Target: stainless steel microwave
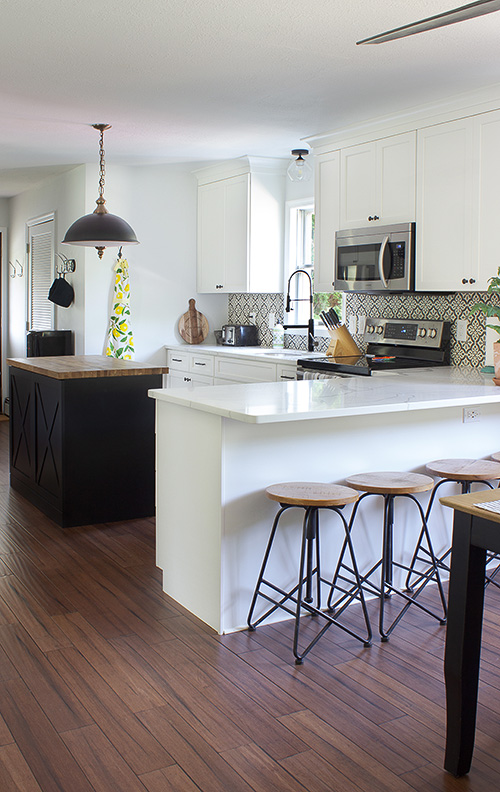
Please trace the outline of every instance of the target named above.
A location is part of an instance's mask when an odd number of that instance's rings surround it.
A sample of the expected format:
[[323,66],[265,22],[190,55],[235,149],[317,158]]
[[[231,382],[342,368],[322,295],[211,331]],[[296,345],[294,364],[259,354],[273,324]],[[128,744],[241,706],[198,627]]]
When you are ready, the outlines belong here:
[[415,223],[405,223],[396,225],[337,231],[335,241],[335,264],[334,287],[338,291],[369,292],[398,292],[413,291],[415,287],[414,261],[415,257]]

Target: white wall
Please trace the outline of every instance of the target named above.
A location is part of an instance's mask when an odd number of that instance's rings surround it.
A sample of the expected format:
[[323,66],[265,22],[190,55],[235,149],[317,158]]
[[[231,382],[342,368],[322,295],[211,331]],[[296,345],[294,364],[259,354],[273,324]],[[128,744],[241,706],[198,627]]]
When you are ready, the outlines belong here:
[[8,279],[8,308],[7,355],[11,357],[23,357],[26,353],[27,260],[26,251],[26,224],[28,220],[53,212],[55,213],[55,250],[69,257],[76,251],[77,268],[75,273],[66,277],[75,290],[75,302],[69,309],[56,308],[55,329],[74,329],[76,339],[83,339],[84,315],[84,293],[83,288],[85,273],[82,259],[77,249],[61,245],[60,241],[69,225],[84,212],[84,201],[85,167],[81,166],[45,182],[39,187],[22,193],[9,201],[8,259],[13,261],[18,260],[24,264],[24,278]]
[[0,227],[7,227],[8,223],[9,203],[7,198],[0,198]]
[[190,171],[178,166],[151,166],[128,169],[128,202],[123,215],[134,229],[141,244],[123,249],[129,263],[131,294],[131,310],[137,359],[161,363],[165,362],[163,344],[182,341],[177,330],[178,320],[188,308],[188,300],[195,297],[197,308],[207,317],[211,333],[206,343],[214,343],[213,330],[219,328],[227,319],[227,297],[223,295],[198,295],[196,291],[196,247],[197,181]]
[[[165,363],[164,344],[181,341],[177,331],[178,320],[188,307],[188,300],[195,297],[198,309],[207,316],[211,333],[206,343],[214,343],[213,331],[227,320],[227,297],[223,295],[196,295],[196,235],[197,181],[186,166],[164,166],[143,167],[107,166],[105,195],[108,211],[121,216],[133,226],[141,245],[124,248],[122,253],[129,261],[131,293],[131,321],[134,334],[137,361]],[[101,261],[94,249],[58,244],[70,224],[80,216],[94,210],[98,191],[98,167],[93,165],[78,167],[10,200],[9,237],[9,258],[25,261],[25,227],[28,219],[51,212],[56,213],[56,251],[77,260],[76,274],[67,277],[75,288],[75,303],[67,309],[57,308],[56,328],[75,330],[77,354],[102,354],[105,346],[117,249],[107,249]],[[7,356],[25,356],[27,278],[10,279]]]

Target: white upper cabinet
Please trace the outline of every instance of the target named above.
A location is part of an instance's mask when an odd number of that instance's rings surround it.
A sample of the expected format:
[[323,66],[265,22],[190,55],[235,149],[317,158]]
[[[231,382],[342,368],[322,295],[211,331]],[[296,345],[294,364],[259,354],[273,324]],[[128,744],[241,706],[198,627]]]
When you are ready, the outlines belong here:
[[414,221],[415,216],[415,198],[416,132],[409,132],[342,149],[340,167],[340,227],[344,229]]
[[334,276],[335,234],[340,227],[340,152],[336,151],[315,157],[315,202],[314,257],[314,288],[316,292],[332,292]]
[[473,118],[466,118],[422,129],[418,133],[417,214],[416,265],[416,286],[418,290],[441,291],[454,291],[468,289],[477,289],[477,260],[473,259],[473,197],[474,179],[473,146]]
[[475,230],[477,241],[478,285],[480,290],[486,289],[488,279],[496,275],[500,264],[498,249],[500,208],[500,111],[493,111],[476,116],[474,120],[474,134],[477,162],[477,216]]
[[[232,165],[226,164],[222,173],[213,168],[198,172],[198,193],[197,288],[199,293],[242,292],[280,292],[283,287],[283,243],[285,180],[284,169],[279,161],[257,162],[256,158],[243,158]],[[231,167],[235,174],[231,175]]]

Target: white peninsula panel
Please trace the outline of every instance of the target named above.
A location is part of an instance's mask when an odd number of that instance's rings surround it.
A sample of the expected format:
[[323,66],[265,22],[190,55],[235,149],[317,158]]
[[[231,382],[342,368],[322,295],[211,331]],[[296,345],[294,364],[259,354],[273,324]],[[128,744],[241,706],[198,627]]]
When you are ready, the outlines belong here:
[[[500,390],[478,372],[452,369],[333,380],[224,386],[198,389],[189,393],[175,389],[150,391],[157,404],[157,561],[163,572],[163,590],[220,633],[243,628],[276,506],[264,496],[265,488],[275,482],[300,480],[341,482],[347,475],[373,470],[408,470],[423,472],[426,461],[447,457],[484,457],[500,449]],[[381,541],[381,499],[371,497],[363,503],[355,536],[359,564],[366,569],[379,556]],[[300,516],[290,511],[278,544],[273,573],[278,585],[285,587],[296,579]],[[405,501],[397,503],[395,556],[409,558],[420,527]],[[333,571],[343,536],[334,515],[324,513],[322,543]],[[437,505],[432,524],[437,550],[449,543],[450,517]],[[463,423],[463,406],[474,406],[482,413],[478,423]]]

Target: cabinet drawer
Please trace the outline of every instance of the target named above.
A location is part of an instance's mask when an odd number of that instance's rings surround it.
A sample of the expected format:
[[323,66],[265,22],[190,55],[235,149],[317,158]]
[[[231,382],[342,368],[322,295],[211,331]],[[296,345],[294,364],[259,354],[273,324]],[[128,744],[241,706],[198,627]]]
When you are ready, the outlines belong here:
[[192,374],[189,372],[174,371],[168,375],[167,387],[190,387],[200,385],[213,385],[214,381],[212,377],[208,376]]
[[189,354],[186,352],[181,352],[170,350],[169,349],[167,359],[167,364],[170,369],[176,369],[180,370],[189,371]]
[[297,377],[296,376],[296,366],[284,365],[277,364],[277,381],[295,381]]
[[256,382],[275,381],[276,377],[276,367],[275,363],[238,360],[221,357],[216,357],[215,375],[241,382]]
[[204,355],[190,354],[190,361],[189,370],[197,375],[199,374],[208,376],[212,376],[214,372],[214,357],[210,355]]

